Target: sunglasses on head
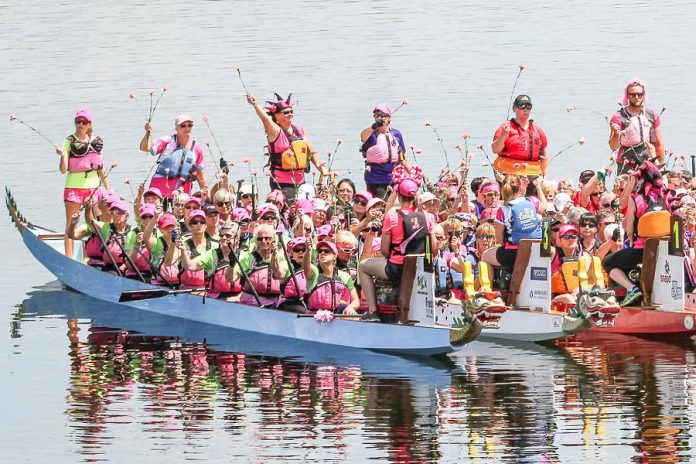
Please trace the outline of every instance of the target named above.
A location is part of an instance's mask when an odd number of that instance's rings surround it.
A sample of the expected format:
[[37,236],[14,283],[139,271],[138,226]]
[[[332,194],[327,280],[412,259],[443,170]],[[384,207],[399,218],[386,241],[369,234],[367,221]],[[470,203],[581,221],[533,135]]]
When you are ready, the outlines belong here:
[[347,254],[354,252],[356,249],[356,247],[339,247],[339,249],[345,253],[349,253]]
[[191,123],[187,124],[183,123],[185,124],[180,124],[179,127],[184,128],[192,128],[193,126],[193,124]]

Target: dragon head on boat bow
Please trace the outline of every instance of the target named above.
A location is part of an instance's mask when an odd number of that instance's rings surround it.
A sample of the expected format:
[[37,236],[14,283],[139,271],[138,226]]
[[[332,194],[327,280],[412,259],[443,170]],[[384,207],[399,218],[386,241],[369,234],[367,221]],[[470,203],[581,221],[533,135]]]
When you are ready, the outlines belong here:
[[463,301],[463,308],[465,314],[477,320],[483,328],[499,328],[501,315],[508,309],[503,301],[499,292],[482,292],[475,293],[472,298]]

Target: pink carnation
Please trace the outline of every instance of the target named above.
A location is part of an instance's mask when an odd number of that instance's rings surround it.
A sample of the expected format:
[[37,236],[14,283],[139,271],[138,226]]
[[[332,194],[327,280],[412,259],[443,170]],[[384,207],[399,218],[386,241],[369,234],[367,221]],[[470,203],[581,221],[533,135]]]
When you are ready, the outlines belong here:
[[[415,149],[415,145],[414,144],[410,144],[410,149],[413,150]],[[12,118],[13,114],[12,116],[11,114],[11,120]]]
[[129,93],[129,98],[131,99],[135,99],[135,94],[133,93]]
[[404,99],[403,98],[402,103],[403,105],[407,105],[409,104],[408,100]]
[[251,177],[252,176],[257,176],[258,172],[258,170],[257,169],[254,169],[250,170]]
[[207,115],[203,115],[202,118],[203,122],[207,123],[209,119]]
[[572,112],[574,108],[572,107],[574,106],[569,105],[567,106],[566,107],[566,112],[568,113]]
[[579,146],[580,145],[584,145],[586,141],[585,139],[581,137],[578,141]]
[[465,140],[467,140],[471,138],[470,134],[468,132],[464,132],[462,135],[462,138]]
[[337,145],[340,145],[342,143],[342,139],[338,138],[340,139],[337,139]]
[[606,170],[607,171],[607,175],[611,175],[612,174],[614,169],[613,166],[609,166]]
[[425,122],[425,126],[428,127],[430,127],[430,122],[426,120]]
[[123,183],[127,185],[131,184],[130,183],[130,180],[126,178],[126,179],[123,180]]
[[331,154],[333,154],[331,150],[326,150],[326,155],[329,157],[333,155]]
[[475,153],[469,152],[467,156],[467,158],[470,162],[474,157],[474,154]]
[[422,152],[422,149],[418,148],[420,149],[416,149],[416,153],[419,154],[423,153]]
[[483,144],[479,144],[478,146],[477,144],[477,148],[480,150],[483,150],[484,149]]
[[236,71],[240,71],[240,67],[239,65],[235,65],[235,69]]
[[324,310],[319,310],[313,316],[316,321],[320,323],[330,323],[334,318],[334,314],[332,311]]
[[169,90],[170,88],[169,84],[166,84],[166,82],[163,86],[163,91],[165,92]]
[[151,97],[154,93],[154,90],[152,89],[149,90],[149,94]]
[[12,121],[16,119],[17,119],[15,115],[14,114],[10,114],[9,116],[9,120]]
[[252,158],[248,156],[242,158],[242,162],[245,164],[249,164],[252,160]]
[[519,67],[520,71],[524,70],[526,67],[526,65],[524,64],[519,64]]
[[459,150],[460,148],[461,150],[461,146],[458,144],[454,146],[454,148]]
[[111,164],[111,167],[112,169],[117,167],[118,165],[118,164],[114,162],[114,163]]

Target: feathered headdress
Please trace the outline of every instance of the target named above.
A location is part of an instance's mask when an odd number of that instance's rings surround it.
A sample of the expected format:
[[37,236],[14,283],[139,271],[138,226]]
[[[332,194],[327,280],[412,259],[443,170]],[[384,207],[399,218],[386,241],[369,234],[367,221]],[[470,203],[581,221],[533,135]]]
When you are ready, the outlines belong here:
[[274,114],[283,110],[284,109],[289,108],[295,105],[297,101],[291,100],[292,93],[290,93],[286,99],[283,99],[278,93],[274,93],[278,101],[265,101],[269,105],[264,108],[270,113]]

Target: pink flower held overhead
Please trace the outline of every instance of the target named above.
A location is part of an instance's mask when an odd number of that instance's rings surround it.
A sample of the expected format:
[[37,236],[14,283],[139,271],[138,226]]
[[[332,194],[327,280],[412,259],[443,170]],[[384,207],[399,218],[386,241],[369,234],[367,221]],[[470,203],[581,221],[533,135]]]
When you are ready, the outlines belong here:
[[204,143],[209,149],[210,147],[210,142],[209,140],[205,140]]
[[422,152],[422,148],[421,150],[420,148],[416,150],[417,155],[418,154],[421,154]]
[[565,109],[567,113],[569,113],[573,111],[574,109],[574,107],[570,105],[566,106],[566,109]]
[[458,144],[454,146],[454,148],[460,150],[461,148],[462,147]]
[[430,122],[426,120],[425,122],[425,126],[428,127],[430,127]]
[[661,113],[667,110],[668,108],[668,106],[663,106],[661,110]]
[[474,153],[470,152],[469,152],[467,156],[467,157],[469,161],[473,160],[474,156]]
[[404,99],[403,101],[402,99],[402,105],[407,105],[409,104],[408,100]]
[[111,166],[112,169],[117,167],[119,165],[116,163],[112,163]]
[[484,149],[483,144],[479,144],[478,146],[477,144],[477,148],[480,150],[483,150]]
[[235,65],[235,69],[236,71],[240,71],[240,67],[239,65]]
[[10,114],[9,116],[9,120],[12,121],[16,119],[17,119],[15,115],[14,114]]
[[331,171],[330,170],[329,175],[333,177],[338,177],[339,175],[339,171]]
[[607,175],[611,175],[613,172],[613,166],[609,166],[606,170],[607,171]]
[[248,156],[242,158],[242,162],[245,164],[249,164],[252,160],[252,158]]
[[126,179],[123,180],[123,183],[127,185],[131,184],[130,183],[130,180],[126,178]]
[[154,90],[152,89],[149,90],[149,94],[151,97],[154,93]]
[[257,176],[258,172],[258,170],[257,169],[254,169],[250,170],[251,177],[252,176]]
[[135,99],[135,94],[133,93],[129,93],[129,98],[131,99]]
[[[415,149],[415,145],[414,144],[410,144],[410,149],[413,150]],[[11,117],[12,119],[12,114]]]
[[203,115],[202,118],[203,122],[207,123],[209,119],[207,115]]
[[165,92],[169,90],[170,88],[169,84],[166,84],[166,82],[163,86],[163,92]]
[[684,167],[685,165],[684,161],[682,160],[678,160],[676,164],[680,167]]
[[464,132],[462,135],[462,138],[465,140],[467,140],[471,138],[471,136],[468,132]]
[[342,139],[338,138],[340,139],[337,139],[337,145],[340,145],[342,143]]
[[519,64],[519,67],[520,71],[524,70],[526,67],[526,65],[524,64]]
[[329,157],[333,155],[331,154],[333,154],[331,150],[326,150],[326,155]]
[[586,141],[585,139],[581,137],[578,141],[579,146],[580,145],[583,145],[587,142]]

